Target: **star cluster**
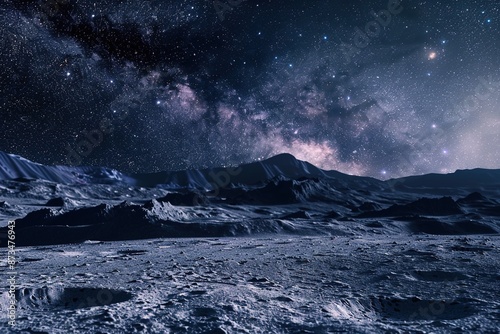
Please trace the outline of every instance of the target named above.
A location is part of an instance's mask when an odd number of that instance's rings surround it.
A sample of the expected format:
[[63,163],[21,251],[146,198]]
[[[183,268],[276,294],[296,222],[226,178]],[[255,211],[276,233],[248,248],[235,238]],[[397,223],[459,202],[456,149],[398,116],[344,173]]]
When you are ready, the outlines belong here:
[[144,172],[238,164],[286,152],[324,168],[385,179],[417,173],[444,172],[477,167],[500,168],[500,65],[498,36],[500,7],[496,1],[314,1],[225,1],[193,0],[189,1],[83,0],[6,0],[0,6],[1,43],[0,48],[0,150],[18,154],[45,164],[102,165],[130,172]]

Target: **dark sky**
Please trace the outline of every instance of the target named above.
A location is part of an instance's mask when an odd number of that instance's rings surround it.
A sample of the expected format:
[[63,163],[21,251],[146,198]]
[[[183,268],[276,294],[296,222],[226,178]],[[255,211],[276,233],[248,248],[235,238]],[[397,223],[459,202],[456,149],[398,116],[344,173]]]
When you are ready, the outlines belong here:
[[500,168],[500,4],[496,0],[418,1],[288,0],[284,1],[192,0],[188,1],[82,0],[4,0],[0,6],[0,149],[45,164],[102,165],[130,172],[143,172],[237,164],[288,152],[323,168],[383,178],[477,167]]

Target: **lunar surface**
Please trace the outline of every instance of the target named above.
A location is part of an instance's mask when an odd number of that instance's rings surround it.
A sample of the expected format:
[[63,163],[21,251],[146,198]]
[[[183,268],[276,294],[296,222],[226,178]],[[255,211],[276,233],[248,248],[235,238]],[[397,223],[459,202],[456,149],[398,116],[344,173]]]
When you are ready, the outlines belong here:
[[[0,153],[0,260],[2,287],[0,294],[0,333],[413,333],[498,333],[500,314],[500,241],[500,170],[463,170],[447,175],[432,174],[384,181],[323,170],[285,154],[262,161],[235,167],[128,175],[107,168],[44,166],[18,156]],[[15,324],[9,317],[12,303],[15,303]]]

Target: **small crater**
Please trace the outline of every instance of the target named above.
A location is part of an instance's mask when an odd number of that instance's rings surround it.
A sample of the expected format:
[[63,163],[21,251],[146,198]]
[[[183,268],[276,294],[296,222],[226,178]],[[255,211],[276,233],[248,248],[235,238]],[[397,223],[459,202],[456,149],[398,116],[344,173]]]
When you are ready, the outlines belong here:
[[457,272],[451,272],[445,271],[436,270],[432,271],[413,271],[412,276],[419,280],[426,281],[442,282],[447,281],[455,281],[467,279],[469,277],[464,274]]
[[117,254],[126,255],[142,255],[147,253],[147,250],[135,249],[128,249],[126,250],[122,250],[117,252]]
[[41,261],[44,259],[40,258],[25,258],[20,261],[22,262],[34,262]]
[[372,222],[366,223],[366,226],[372,228],[383,228],[384,226],[383,224],[377,221]]
[[488,247],[478,246],[479,247],[469,246],[453,246],[452,245],[451,250],[455,251],[468,252],[472,252],[477,253],[484,254],[485,251],[491,251],[492,249]]
[[207,307],[198,307],[193,310],[193,315],[197,317],[210,317],[215,316],[217,315],[217,311],[215,309]]

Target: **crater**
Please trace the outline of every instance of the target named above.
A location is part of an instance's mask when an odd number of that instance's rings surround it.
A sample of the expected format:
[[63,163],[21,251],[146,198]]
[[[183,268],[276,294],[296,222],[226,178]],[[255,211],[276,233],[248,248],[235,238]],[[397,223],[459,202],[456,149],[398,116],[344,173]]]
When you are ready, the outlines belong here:
[[147,250],[137,249],[129,249],[125,250],[121,250],[117,252],[117,254],[126,255],[142,255],[147,253],[148,252]]
[[468,299],[454,300],[425,300],[415,297],[405,299],[381,297],[371,297],[371,306],[382,318],[406,321],[437,320],[451,320],[464,318],[472,315],[476,313],[477,309],[474,302]]
[[419,280],[440,282],[441,281],[454,281],[463,280],[469,277],[465,274],[458,272],[444,271],[436,270],[431,271],[413,271],[412,276]]
[[377,297],[373,296],[367,299],[344,299],[330,303],[323,308],[323,312],[328,313],[332,318],[356,321],[367,320],[420,321],[451,320],[464,318],[475,314],[478,309],[477,305],[478,301],[470,299],[444,300],[424,300],[417,297],[402,298]]
[[29,288],[19,289],[15,292],[18,308],[23,309],[38,309],[42,310],[55,309],[79,309],[91,307],[109,305],[124,302],[129,300],[134,296],[130,293],[125,291],[105,288],[97,288],[59,287],[44,287],[40,288]]

